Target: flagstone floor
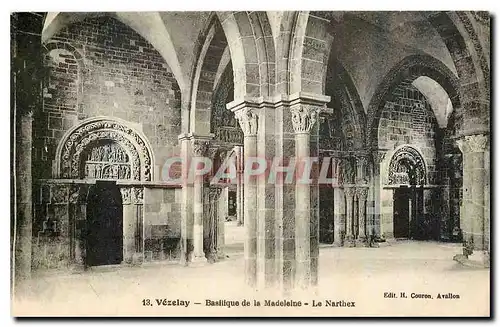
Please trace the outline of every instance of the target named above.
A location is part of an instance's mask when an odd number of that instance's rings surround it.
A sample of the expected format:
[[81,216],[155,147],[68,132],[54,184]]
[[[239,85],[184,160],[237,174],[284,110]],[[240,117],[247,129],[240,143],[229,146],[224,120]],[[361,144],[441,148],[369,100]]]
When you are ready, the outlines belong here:
[[[271,307],[255,306],[254,300],[264,299],[276,300],[282,297],[280,292],[254,292],[244,286],[244,269],[242,236],[243,229],[230,222],[226,234],[227,258],[221,262],[194,267],[185,267],[173,264],[150,264],[137,267],[103,267],[77,274],[41,274],[34,277],[22,290],[18,290],[19,298],[13,302],[13,315],[98,315],[142,316],[255,315],[338,315],[342,316],[359,315],[430,315],[475,314],[484,315],[489,313],[489,270],[464,267],[452,260],[454,254],[460,253],[460,245],[434,242],[400,241],[384,245],[379,248],[336,248],[322,245],[320,252],[318,289],[314,292],[290,295],[284,298],[302,302],[302,308],[284,307],[278,309]],[[334,301],[355,302],[355,308],[338,307],[325,309],[326,300]],[[229,307],[222,302],[222,307],[206,306],[206,300],[239,301],[239,306]],[[459,295],[459,299],[437,300],[437,293]],[[412,294],[429,294],[433,299],[412,299]],[[322,303],[322,307],[312,307],[312,300]],[[252,305],[243,309],[243,300],[248,300]],[[394,293],[399,297],[395,299],[385,296],[389,293]],[[182,306],[164,306],[172,301]],[[407,299],[401,298],[401,292],[405,292]]]

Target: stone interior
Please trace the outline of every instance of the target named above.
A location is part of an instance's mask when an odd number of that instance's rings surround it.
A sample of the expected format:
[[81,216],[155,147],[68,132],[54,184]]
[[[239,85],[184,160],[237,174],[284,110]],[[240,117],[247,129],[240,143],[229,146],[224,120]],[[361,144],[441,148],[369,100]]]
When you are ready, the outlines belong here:
[[[114,185],[121,195],[122,216],[107,217],[122,225],[123,241],[117,250],[123,253],[122,265],[143,265],[154,262],[202,265],[226,260],[226,221],[234,221],[243,237],[244,280],[250,287],[307,288],[318,284],[319,243],[343,247],[376,247],[396,239],[459,243],[454,258],[467,265],[476,253],[484,254],[481,265],[490,265],[489,151],[489,19],[476,12],[235,12],[63,13],[12,13],[13,111],[15,115],[15,141],[16,211],[12,221],[16,225],[14,262],[17,280],[28,279],[32,272],[85,270],[93,267],[88,259],[90,251],[106,255],[105,249],[92,249],[88,234],[94,206],[100,205],[89,196],[96,186]],[[327,184],[271,183],[260,177],[234,183],[213,185],[199,177],[188,183],[186,167],[174,165],[169,177],[184,177],[177,183],[166,183],[164,164],[176,156],[188,161],[201,155],[214,160],[213,174],[226,159],[234,161],[240,176],[246,158],[318,157],[329,165],[326,174],[332,181]],[[320,167],[314,164],[312,172],[317,178]]]

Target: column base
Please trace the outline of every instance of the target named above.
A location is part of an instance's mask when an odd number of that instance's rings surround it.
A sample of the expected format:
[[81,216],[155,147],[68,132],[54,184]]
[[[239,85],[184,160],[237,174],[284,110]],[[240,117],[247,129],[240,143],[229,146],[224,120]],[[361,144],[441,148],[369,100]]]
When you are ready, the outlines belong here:
[[454,260],[465,266],[469,267],[480,268],[489,268],[490,266],[490,256],[488,252],[486,251],[474,251],[473,253],[467,256],[466,256],[462,254],[455,255],[453,259]]
[[369,247],[369,243],[367,238],[365,237],[358,237],[358,239],[356,241],[356,246],[363,247]]
[[190,266],[202,266],[208,263],[208,261],[206,257],[204,256],[194,256],[194,254],[191,260],[188,264]]
[[81,263],[74,263],[69,266],[69,270],[71,273],[75,273],[75,274],[84,272],[85,270],[85,265]]
[[338,241],[332,243],[333,248],[334,247],[343,247],[343,242],[339,241],[337,242]]
[[344,247],[356,247],[356,240],[352,237],[354,236],[346,236],[346,238],[344,242]]

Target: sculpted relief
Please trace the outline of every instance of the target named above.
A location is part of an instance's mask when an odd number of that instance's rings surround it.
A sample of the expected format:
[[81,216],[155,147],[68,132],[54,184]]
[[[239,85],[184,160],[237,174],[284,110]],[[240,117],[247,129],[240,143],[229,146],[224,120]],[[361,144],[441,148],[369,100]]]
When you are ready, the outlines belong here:
[[112,120],[101,119],[84,123],[78,127],[63,141],[60,160],[60,178],[107,178],[116,179],[151,180],[151,169],[152,163],[150,150],[143,139],[137,132],[121,123]]

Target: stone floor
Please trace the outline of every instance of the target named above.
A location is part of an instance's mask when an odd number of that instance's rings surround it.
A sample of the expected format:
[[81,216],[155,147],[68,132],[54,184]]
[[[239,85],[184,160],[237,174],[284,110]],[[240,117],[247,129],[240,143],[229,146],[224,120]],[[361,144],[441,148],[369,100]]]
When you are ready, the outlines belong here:
[[[285,298],[309,303],[299,308],[289,307],[279,308],[260,306],[242,307],[242,300],[267,299],[279,299],[281,294],[273,292],[260,293],[246,289],[243,283],[243,250],[241,240],[235,233],[242,233],[243,228],[231,225],[226,228],[228,257],[224,261],[197,267],[185,267],[169,264],[152,264],[139,267],[102,267],[78,274],[47,274],[35,276],[21,300],[14,301],[13,315],[126,315],[194,316],[205,315],[320,315],[333,316],[373,315],[489,315],[489,270],[466,268],[451,260],[454,254],[460,253],[460,246],[456,244],[430,242],[400,241],[385,244],[379,248],[336,248],[323,245],[320,250],[319,286],[316,292],[292,295]],[[240,306],[231,308],[206,306],[206,299],[240,301]],[[156,299],[191,301],[188,307],[157,305]],[[356,301],[355,307],[325,307],[326,300],[343,301]],[[460,299],[437,300],[437,293],[459,295]],[[429,293],[434,299],[411,299],[411,293]],[[386,298],[383,293],[396,293],[405,292],[408,298]],[[312,307],[312,300],[323,302],[321,307]],[[152,306],[143,306],[143,299],[150,299]]]

